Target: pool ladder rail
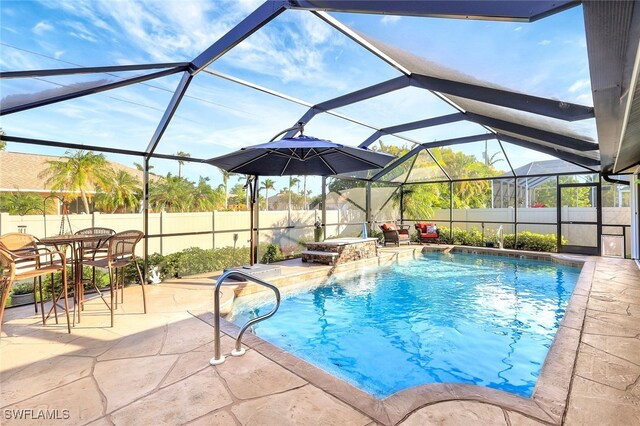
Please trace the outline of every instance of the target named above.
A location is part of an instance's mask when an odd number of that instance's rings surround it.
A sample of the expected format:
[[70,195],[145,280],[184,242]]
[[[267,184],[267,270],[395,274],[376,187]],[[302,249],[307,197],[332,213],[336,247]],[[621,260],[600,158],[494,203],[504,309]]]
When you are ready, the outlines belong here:
[[267,319],[274,315],[280,306],[280,293],[277,287],[248,273],[236,270],[230,270],[223,273],[217,280],[214,295],[214,334],[214,357],[210,361],[210,365],[217,365],[221,364],[225,361],[225,357],[221,354],[220,313],[220,289],[224,282],[228,278],[243,278],[268,288],[274,291],[276,299],[276,303],[273,309],[266,314],[257,317],[247,322],[240,330],[236,338],[234,351],[230,352],[232,356],[241,356],[246,352],[241,343],[243,335],[248,328],[259,322]]

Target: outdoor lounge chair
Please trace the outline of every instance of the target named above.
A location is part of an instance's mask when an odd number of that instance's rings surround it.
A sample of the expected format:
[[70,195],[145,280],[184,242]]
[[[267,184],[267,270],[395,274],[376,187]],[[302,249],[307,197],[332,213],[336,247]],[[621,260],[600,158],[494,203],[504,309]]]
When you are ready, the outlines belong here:
[[419,222],[414,225],[417,231],[418,241],[423,244],[426,243],[433,243],[431,242],[439,243],[439,239],[440,235],[439,230],[434,223],[426,222]]
[[401,244],[410,244],[410,240],[409,229],[402,226],[398,226],[393,223],[385,223],[379,226],[384,235],[384,245],[391,244],[398,246]]

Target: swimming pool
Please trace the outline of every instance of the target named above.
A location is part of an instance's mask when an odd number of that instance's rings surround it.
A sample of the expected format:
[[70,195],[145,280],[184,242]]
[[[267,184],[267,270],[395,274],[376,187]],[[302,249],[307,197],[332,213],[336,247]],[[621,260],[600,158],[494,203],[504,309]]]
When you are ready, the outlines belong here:
[[[285,293],[279,310],[275,316],[255,326],[252,332],[268,341],[380,398],[419,384],[451,382],[473,384],[499,389],[527,397],[531,395],[543,363],[565,310],[566,306],[581,269],[543,261],[461,253],[446,254],[429,253],[420,258],[386,267],[367,268],[346,276],[331,278],[317,286]],[[271,294],[238,298],[229,319],[240,325],[271,308]]]

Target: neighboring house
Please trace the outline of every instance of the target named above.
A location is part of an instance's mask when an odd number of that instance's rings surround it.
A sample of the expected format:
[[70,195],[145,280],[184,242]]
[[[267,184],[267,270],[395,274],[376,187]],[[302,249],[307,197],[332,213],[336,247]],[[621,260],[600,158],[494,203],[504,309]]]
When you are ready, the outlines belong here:
[[[26,192],[39,194],[43,197],[50,195],[52,191],[50,187],[45,183],[46,179],[37,177],[48,168],[47,161],[56,160],[60,160],[60,157],[35,154],[31,154],[0,151],[0,193],[7,193]],[[131,167],[126,166],[119,163],[109,162],[112,167],[117,170],[124,170],[143,183],[143,172]],[[78,213],[83,211],[82,202],[78,195],[77,199],[70,203],[70,211]],[[87,189],[87,194],[94,195],[96,192],[95,188]],[[58,214],[61,207],[58,200]]]

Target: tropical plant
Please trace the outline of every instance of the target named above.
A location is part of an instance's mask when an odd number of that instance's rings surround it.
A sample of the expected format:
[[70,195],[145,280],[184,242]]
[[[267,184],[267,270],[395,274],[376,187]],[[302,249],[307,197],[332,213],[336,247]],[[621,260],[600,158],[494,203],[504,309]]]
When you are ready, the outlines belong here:
[[[138,171],[144,172],[144,166],[141,164],[136,162],[133,163],[135,167]],[[156,167],[152,165],[148,165],[149,171]]]
[[247,198],[248,194],[245,188],[245,184],[239,181],[229,190],[229,196],[234,202],[233,204],[239,205],[243,203],[247,204]]
[[139,205],[140,200],[142,196],[142,190],[140,182],[134,176],[123,170],[113,170],[111,179],[108,182],[101,193],[97,194],[95,202],[96,207],[101,210],[115,213],[120,207],[126,212],[128,210],[135,212]]
[[[0,140],[0,151],[4,150],[6,147],[6,142]],[[5,134],[5,133],[1,127],[0,129],[0,136],[4,136]]]
[[209,178],[200,176],[198,183],[194,188],[194,198],[193,196],[194,203],[193,210],[198,211],[211,211],[220,209],[224,204],[225,196],[223,188],[219,187],[215,189],[208,184]]
[[269,206],[268,191],[271,190],[275,190],[275,181],[271,179],[265,179],[262,184],[261,189],[265,189],[265,196],[266,208],[267,212],[269,210]]
[[39,212],[42,213],[43,205],[43,200],[40,196],[30,193],[17,192],[15,193],[6,193],[0,194],[0,212],[7,212],[10,214],[24,215],[35,212]]
[[150,188],[149,195],[149,200],[152,208],[159,210],[163,209],[168,212],[184,212],[189,211],[194,198],[193,183],[184,178],[172,175],[169,172],[165,178],[158,181]]
[[39,174],[39,178],[46,178],[46,183],[50,186],[52,190],[62,192],[65,200],[71,201],[77,196],[78,191],[82,197],[85,213],[90,214],[89,202],[87,194],[89,190],[107,187],[111,173],[109,165],[103,154],[96,154],[91,151],[80,150],[75,152],[71,151],[66,151],[65,156],[58,160],[47,160],[48,168]]
[[[183,158],[191,158],[191,154],[186,152],[180,151],[176,153],[176,156]],[[181,175],[182,169],[183,164],[184,166],[185,161],[183,160],[178,160],[178,164],[179,168],[178,173],[178,177],[182,177]]]

